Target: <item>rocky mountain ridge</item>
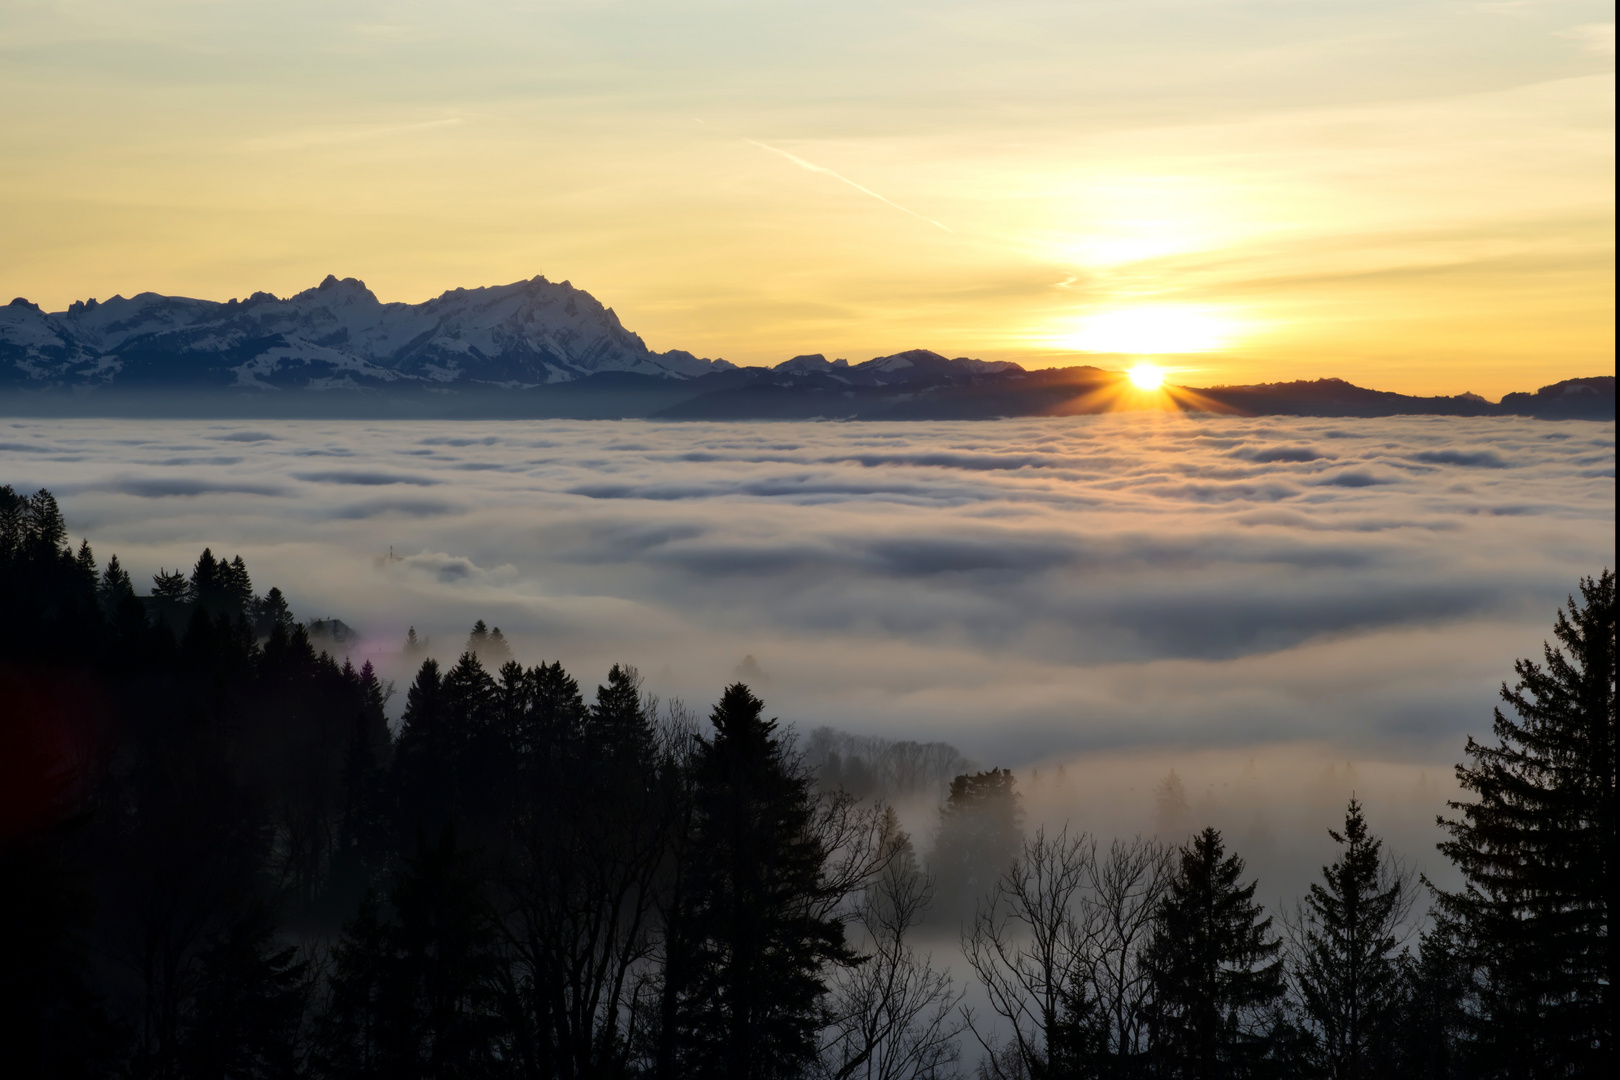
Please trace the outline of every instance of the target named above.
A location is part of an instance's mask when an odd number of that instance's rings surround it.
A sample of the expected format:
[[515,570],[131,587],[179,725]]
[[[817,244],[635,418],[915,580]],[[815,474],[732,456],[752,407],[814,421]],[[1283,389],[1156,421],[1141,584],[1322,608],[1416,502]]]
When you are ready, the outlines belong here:
[[148,293],[76,304],[52,314],[21,298],[0,309],[0,412],[53,415],[466,417],[653,417],[667,419],[960,419],[1079,414],[1148,407],[1250,415],[1382,416],[1408,414],[1614,419],[1614,376],[1567,380],[1493,403],[1475,394],[1418,397],[1368,389],[1337,379],[1205,388],[1169,387],[1152,401],[1132,392],[1123,373],[1085,366],[1028,371],[1014,362],[954,358],[919,348],[855,363],[808,353],[768,367],[745,368],[681,351],[654,352],[588,292],[540,277],[496,287],[452,290],[421,304],[383,303],[357,279],[328,276],[320,285],[285,299],[263,292],[224,303]]
[[383,303],[358,279],[328,276],[320,285],[284,299],[264,292],[226,303],[150,294],[75,303],[64,312],[48,313],[21,298],[0,309],[0,384],[35,389],[153,388],[162,386],[253,391],[397,389],[416,384],[427,389],[474,385],[513,389],[567,382],[603,371],[685,379],[733,367],[728,362],[700,359],[682,351],[655,353],[588,292],[540,277],[501,286],[452,290],[422,304]]

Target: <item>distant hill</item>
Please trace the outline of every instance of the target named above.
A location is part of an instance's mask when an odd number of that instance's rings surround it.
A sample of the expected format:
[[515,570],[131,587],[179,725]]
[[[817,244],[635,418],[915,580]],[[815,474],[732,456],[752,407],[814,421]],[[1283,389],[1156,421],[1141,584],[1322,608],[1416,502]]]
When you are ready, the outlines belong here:
[[[74,303],[67,311],[49,313],[21,298],[0,309],[0,412],[41,415],[540,418],[545,417],[647,417],[700,420],[809,419],[962,419],[1095,413],[1142,405],[1120,372],[1085,366],[1029,371],[1014,363],[985,361],[915,349],[854,364],[809,353],[770,367],[743,368],[680,351],[654,352],[588,292],[540,277],[496,287],[452,290],[422,304],[382,303],[357,279],[328,276],[320,285],[284,299],[265,293],[224,303],[151,294]],[[1418,397],[1362,388],[1339,379],[1203,388],[1167,387],[1168,399],[1184,410],[1256,415],[1381,416],[1408,414],[1614,419],[1614,376],[1567,380],[1493,403],[1476,395]]]

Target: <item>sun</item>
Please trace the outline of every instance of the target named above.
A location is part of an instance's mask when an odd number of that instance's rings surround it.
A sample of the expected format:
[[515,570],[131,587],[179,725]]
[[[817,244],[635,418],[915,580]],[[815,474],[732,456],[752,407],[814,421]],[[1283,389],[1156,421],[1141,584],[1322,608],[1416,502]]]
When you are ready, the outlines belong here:
[[1133,385],[1139,390],[1147,392],[1159,390],[1163,383],[1165,374],[1162,368],[1150,363],[1139,363],[1130,369],[1128,376]]

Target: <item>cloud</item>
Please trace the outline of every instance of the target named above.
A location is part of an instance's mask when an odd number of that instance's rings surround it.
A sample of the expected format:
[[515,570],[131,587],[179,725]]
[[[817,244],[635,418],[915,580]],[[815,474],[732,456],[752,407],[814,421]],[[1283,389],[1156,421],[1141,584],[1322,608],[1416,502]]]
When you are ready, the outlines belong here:
[[421,486],[431,486],[444,482],[438,479],[416,475],[354,470],[293,473],[295,479],[320,483],[368,486],[377,486],[399,484]]
[[1325,459],[1331,459],[1333,455],[1321,452],[1311,447],[1301,446],[1278,446],[1262,448],[1238,450],[1234,456],[1258,463],[1305,463]]
[[458,509],[458,505],[442,500],[410,499],[385,499],[350,503],[332,509],[327,516],[334,519],[355,520],[393,515],[416,517],[433,517],[452,513]]
[[[2,482],[53,488],[73,530],[145,583],[158,568],[189,564],[203,547],[245,557],[259,590],[279,585],[300,617],[335,615],[361,631],[357,653],[401,686],[414,674],[399,647],[412,626],[442,662],[455,659],[475,618],[501,627],[524,663],[560,660],[588,692],[615,661],[637,664],[655,694],[684,699],[701,715],[727,682],[747,679],[787,725],[953,743],[979,762],[1015,767],[1032,823],[1067,824],[1105,837],[1154,830],[1153,788],[1173,767],[1184,782],[1195,823],[1221,827],[1272,898],[1295,894],[1329,857],[1327,836],[1353,789],[1391,848],[1443,876],[1435,826],[1465,734],[1487,734],[1497,687],[1517,657],[1538,655],[1556,608],[1582,575],[1614,563],[1613,424],[1421,418],[1366,420],[1102,417],[958,424],[346,423],[302,421],[262,425],[215,463],[164,464],[218,445],[218,427],[186,421],[24,421],[9,429]],[[926,837],[937,810],[928,799],[901,808],[907,825]],[[312,455],[343,457],[342,469],[308,472]]]
[[[170,465],[233,433],[202,422],[26,421],[7,429],[6,482],[49,485],[61,497],[71,528],[143,579],[207,546],[244,555],[260,588],[280,585],[300,614],[332,614],[361,629],[388,677],[409,678],[395,651],[409,626],[454,650],[475,618],[501,626],[525,661],[560,660],[586,684],[622,660],[649,672],[650,690],[702,704],[716,695],[746,654],[771,675],[769,706],[789,723],[955,742],[976,759],[1016,765],[1047,757],[1203,747],[1212,751],[1306,740],[1444,771],[1467,732],[1487,731],[1495,685],[1546,638],[1554,609],[1580,576],[1614,562],[1611,425],[1469,418],[1319,419],[1106,416],[961,424],[661,424],[638,422],[255,422],[254,440],[230,439],[232,459]],[[312,454],[343,457],[341,468],[310,470]]]
[[1423,451],[1410,455],[1411,460],[1429,464],[1456,465],[1471,467],[1498,469],[1509,467],[1509,463],[1503,460],[1496,452],[1489,450],[1463,451],[1449,450]]
[[[185,477],[152,477],[119,479],[78,489],[83,491],[116,493],[144,498],[190,497],[217,494],[242,494],[269,497],[286,495],[286,488],[280,485],[231,481],[214,481]],[[63,485],[66,491],[74,490],[71,486]]]
[[270,433],[257,431],[240,431],[222,435],[212,436],[215,440],[237,442],[254,442],[279,441],[279,436]]
[[830,176],[872,198],[948,233],[953,232],[949,227],[940,222],[915,212],[842,175],[834,170],[812,163],[789,152],[756,140],[744,138],[745,142],[783,158],[804,170]]
[[1375,474],[1365,470],[1353,469],[1332,474],[1316,482],[1322,486],[1334,486],[1350,488],[1360,488],[1399,482],[1397,478]]

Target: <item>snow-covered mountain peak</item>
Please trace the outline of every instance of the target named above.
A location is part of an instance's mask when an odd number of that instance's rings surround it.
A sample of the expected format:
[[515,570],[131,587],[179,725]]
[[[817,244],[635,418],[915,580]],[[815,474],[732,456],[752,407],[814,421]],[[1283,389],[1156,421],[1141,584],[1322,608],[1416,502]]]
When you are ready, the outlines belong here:
[[0,318],[0,383],[153,382],[282,389],[420,382],[437,386],[473,385],[526,386],[570,381],[603,371],[683,379],[733,367],[726,362],[700,359],[680,350],[656,354],[590,293],[540,276],[500,286],[453,289],[423,303],[382,302],[360,279],[332,276],[285,299],[263,291],[224,303],[151,293],[74,303],[67,311],[46,314],[31,305]]
[[296,294],[291,300],[295,302],[300,301],[318,300],[329,305],[336,304],[351,306],[356,304],[379,305],[379,299],[360,280],[352,277],[340,279],[329,273],[319,285]]

